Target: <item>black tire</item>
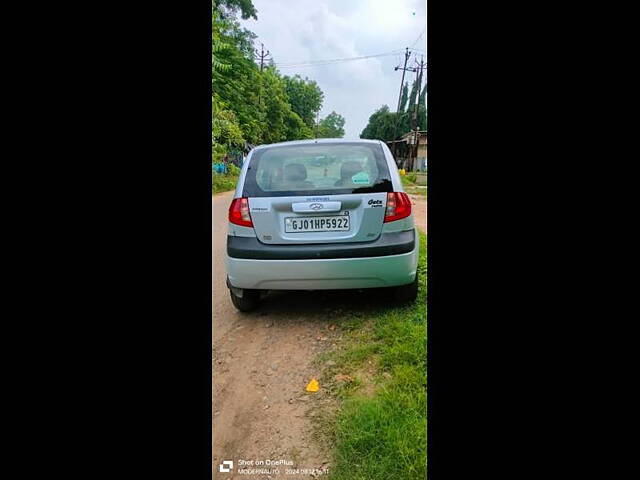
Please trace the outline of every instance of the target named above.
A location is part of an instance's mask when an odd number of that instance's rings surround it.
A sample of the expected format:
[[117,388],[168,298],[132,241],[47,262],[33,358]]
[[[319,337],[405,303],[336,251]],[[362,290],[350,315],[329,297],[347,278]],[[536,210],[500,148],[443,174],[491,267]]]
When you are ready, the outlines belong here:
[[412,302],[417,298],[418,288],[418,276],[417,273],[413,282],[409,284],[396,287],[394,287],[394,298],[398,301],[404,303]]
[[236,296],[230,289],[230,294],[233,305],[241,312],[248,312],[256,309],[260,302],[260,292],[257,290],[244,289],[242,297]]

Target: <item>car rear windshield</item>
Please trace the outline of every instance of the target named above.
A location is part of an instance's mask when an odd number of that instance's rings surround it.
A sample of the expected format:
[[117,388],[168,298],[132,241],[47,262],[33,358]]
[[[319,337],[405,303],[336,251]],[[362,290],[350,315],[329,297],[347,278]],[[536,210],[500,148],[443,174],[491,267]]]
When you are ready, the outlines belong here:
[[344,142],[346,143],[325,143],[271,147],[256,150],[251,157],[244,184],[243,197],[266,197],[312,195],[327,195],[360,193],[389,192],[393,191],[390,175],[382,147],[373,143],[369,144]]

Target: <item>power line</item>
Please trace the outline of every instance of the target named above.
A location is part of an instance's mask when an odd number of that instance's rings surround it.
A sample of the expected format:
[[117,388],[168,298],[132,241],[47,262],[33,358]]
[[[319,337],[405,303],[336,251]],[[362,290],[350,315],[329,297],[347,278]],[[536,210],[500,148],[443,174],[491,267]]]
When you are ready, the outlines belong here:
[[413,48],[415,45],[422,37],[426,31],[426,26],[425,28],[420,35],[416,39],[413,43],[410,48]]
[[331,60],[300,63],[290,64],[277,64],[276,66],[280,68],[287,68],[307,66],[315,66],[330,65],[338,63],[345,63],[345,62],[361,60],[379,57],[390,56],[396,55],[396,53],[389,53],[387,54],[382,54],[358,57]]
[[349,60],[354,59],[365,58],[375,56],[391,54],[397,55],[398,53],[403,51],[403,49],[396,49],[391,51],[378,54],[374,54],[362,56],[352,57],[347,57],[335,59],[312,60],[308,60],[293,62],[280,62],[277,64],[282,65],[297,64],[319,62],[323,62],[345,60]]
[[366,59],[380,57],[397,55],[403,49],[399,49],[389,52],[362,56],[333,59],[317,60],[294,62],[285,62],[277,63],[275,67],[282,68],[290,68],[306,66],[311,66],[328,65],[332,64]]
[[[403,49],[397,49],[389,52],[362,56],[319,60],[313,60],[294,62],[280,62],[275,64],[276,67],[280,69],[305,67],[312,66],[321,66],[353,61],[390,56],[398,56],[399,53],[404,53]],[[419,49],[409,48],[408,51],[417,51],[423,53],[425,52]],[[425,33],[423,32],[421,36]]]

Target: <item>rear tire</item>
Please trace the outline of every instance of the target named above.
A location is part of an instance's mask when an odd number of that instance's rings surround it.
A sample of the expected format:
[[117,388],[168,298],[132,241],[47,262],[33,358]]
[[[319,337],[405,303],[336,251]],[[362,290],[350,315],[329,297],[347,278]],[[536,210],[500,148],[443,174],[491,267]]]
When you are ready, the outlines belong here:
[[232,302],[236,309],[242,312],[248,312],[256,309],[260,302],[260,292],[257,290],[243,289],[242,293],[242,297],[236,296],[230,289],[230,294]]
[[418,287],[418,277],[417,272],[415,278],[412,283],[405,285],[394,287],[394,297],[398,302],[406,303],[414,301],[417,297]]

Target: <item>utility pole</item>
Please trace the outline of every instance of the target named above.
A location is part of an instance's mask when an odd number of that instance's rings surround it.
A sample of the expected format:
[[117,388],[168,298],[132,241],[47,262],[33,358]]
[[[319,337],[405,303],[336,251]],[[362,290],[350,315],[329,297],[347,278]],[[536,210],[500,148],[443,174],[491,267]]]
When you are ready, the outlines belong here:
[[395,160],[397,141],[396,143],[397,131],[400,118],[400,112],[399,112],[402,94],[404,86],[405,71],[416,71],[416,68],[408,68],[406,67],[410,54],[407,46],[406,47],[404,63],[403,67],[396,66],[394,70],[402,70],[402,76],[399,95],[397,108],[396,111],[396,119],[394,127],[393,144],[393,148],[392,152]]
[[[400,90],[398,99],[398,103],[396,111],[398,112],[400,108],[402,93],[404,85],[404,80],[406,68],[407,61],[410,56],[410,54],[408,50],[408,47],[406,47],[404,63],[404,65],[402,69],[402,77],[400,86]],[[398,67],[394,67],[396,72],[399,68],[399,66],[397,66]]]
[[319,119],[319,111],[318,111],[316,116],[315,133],[315,139],[319,138],[318,137],[318,133]]
[[[270,56],[270,52],[268,50],[265,52],[263,43],[261,43],[261,50],[260,54],[254,53],[254,58],[260,61],[260,72],[263,72],[264,60],[269,60],[268,56]],[[260,83],[258,93],[258,102],[262,111],[262,101],[262,78],[260,78]]]
[[270,52],[268,50],[265,52],[263,43],[261,43],[261,50],[260,54],[256,54],[255,56],[256,60],[260,60],[260,70],[262,73],[263,69],[264,63],[265,60],[269,60],[268,56],[270,56]]
[[425,65],[423,55],[419,64],[417,64],[416,72],[417,92],[414,110],[411,123],[414,134],[414,144],[413,151],[411,156],[412,162],[411,170],[414,171],[417,160],[417,156],[419,139],[418,131],[419,129],[418,114],[422,88],[423,69]]

